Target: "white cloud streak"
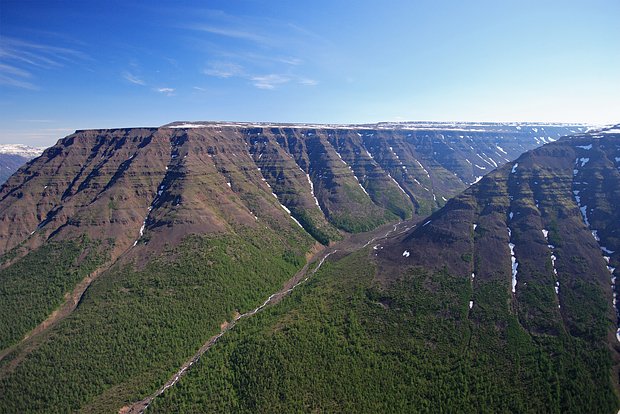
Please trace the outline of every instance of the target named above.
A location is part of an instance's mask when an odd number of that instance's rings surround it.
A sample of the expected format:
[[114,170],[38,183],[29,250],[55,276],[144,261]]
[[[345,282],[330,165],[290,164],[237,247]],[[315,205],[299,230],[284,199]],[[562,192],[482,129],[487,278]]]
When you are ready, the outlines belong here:
[[268,38],[252,32],[236,29],[232,29],[226,28],[203,24],[186,25],[185,28],[231,38],[249,41],[261,44],[265,44],[269,42]]
[[284,75],[276,74],[267,74],[269,75],[255,76],[250,78],[254,86],[260,89],[267,89],[269,90],[274,89],[278,86],[290,82],[291,80],[290,78]]
[[77,50],[64,47],[49,46],[49,45],[31,42],[15,38],[3,36],[0,45],[0,58],[4,63],[0,64],[0,85],[24,89],[35,90],[39,88],[31,81],[34,77],[31,71],[38,70],[47,70],[64,68],[67,63],[73,64],[90,59],[87,55]]
[[140,78],[127,71],[122,72],[122,77],[129,82],[134,84],[143,86],[147,84]]
[[234,63],[222,62],[213,62],[210,67],[202,71],[204,74],[220,78],[229,78],[237,76],[244,76],[244,71],[243,67],[239,65]]
[[167,96],[173,96],[176,89],[167,87],[162,87],[155,90],[158,92],[164,94]]
[[299,84],[306,86],[315,86],[319,84],[319,83],[317,80],[308,78],[300,78],[298,81]]

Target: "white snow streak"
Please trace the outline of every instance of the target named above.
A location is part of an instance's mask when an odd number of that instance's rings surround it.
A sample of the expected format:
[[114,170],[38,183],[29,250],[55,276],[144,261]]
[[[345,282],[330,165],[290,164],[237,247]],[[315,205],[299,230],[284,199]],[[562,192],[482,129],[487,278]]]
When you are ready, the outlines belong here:
[[515,163],[512,168],[511,173],[514,174],[516,173],[516,170],[519,164],[517,163]]
[[578,161],[581,162],[581,167],[584,167],[587,162],[589,162],[590,158],[579,158]]
[[311,194],[314,200],[317,207],[321,208],[319,204],[318,200],[315,195],[314,190],[313,182],[312,182],[310,177],[309,174],[306,174],[307,180],[310,186],[311,192]]
[[[518,263],[516,259],[514,250],[515,246],[516,245],[511,242],[509,242],[509,246],[511,258],[512,280],[511,284],[512,288],[512,293],[516,293],[517,279],[517,273]],[[510,228],[508,228],[509,240],[511,237],[512,233]]]
[[[405,191],[395,179],[388,173],[388,177],[396,184],[403,194],[407,195],[407,193]],[[360,185],[361,187],[361,184]]]

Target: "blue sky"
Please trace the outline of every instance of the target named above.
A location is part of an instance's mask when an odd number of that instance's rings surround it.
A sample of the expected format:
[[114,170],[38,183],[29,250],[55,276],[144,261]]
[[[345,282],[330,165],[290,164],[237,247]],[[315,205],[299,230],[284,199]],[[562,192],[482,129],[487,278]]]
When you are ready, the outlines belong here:
[[47,146],[76,129],[161,125],[176,120],[209,120],[353,123],[395,120],[541,121],[611,123],[620,121],[620,0],[419,1],[298,1],[264,0],[188,1],[0,0],[0,143],[18,142]]

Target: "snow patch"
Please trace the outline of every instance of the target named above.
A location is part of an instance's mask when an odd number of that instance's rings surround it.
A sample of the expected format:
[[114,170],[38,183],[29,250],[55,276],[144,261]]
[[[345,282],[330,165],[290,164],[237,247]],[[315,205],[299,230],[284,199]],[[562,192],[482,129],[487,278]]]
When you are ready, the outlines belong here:
[[310,177],[309,174],[306,174],[307,180],[310,186],[311,192],[311,194],[315,202],[316,206],[320,208],[320,206],[318,200],[315,195],[314,190],[313,182],[312,182]]
[[592,144],[588,144],[590,145],[580,146],[576,146],[576,148],[580,148],[585,150],[589,150],[592,149]]
[[[405,191],[397,181],[388,173],[388,177],[395,183],[404,195],[408,195],[407,194]],[[360,185],[361,187],[361,184]]]
[[424,172],[427,176],[429,178],[430,178],[430,174],[429,173],[421,163],[420,161],[416,159],[416,161],[419,166]]
[[515,163],[512,168],[511,173],[514,174],[516,173],[516,170],[519,164],[517,163]]
[[362,185],[358,177],[354,174],[354,178],[356,179],[359,186],[365,194],[369,196],[368,192],[367,191]]
[[578,161],[581,162],[581,167],[584,167],[587,162],[589,162],[590,158],[579,158]]
[[405,250],[402,254],[403,257],[408,257],[410,256],[410,252],[407,250]]
[[178,125],[173,125],[167,128],[208,128],[209,126],[210,125],[200,124],[182,124]]
[[587,227],[588,226],[589,228],[590,224],[589,221],[587,217],[587,205],[583,205],[585,206],[580,207],[580,210],[584,221]]
[[[512,293],[516,293],[518,266],[519,265],[514,252],[515,244],[511,242],[509,242],[509,246],[511,258],[511,266],[512,276],[511,287]],[[509,227],[508,229],[509,238],[511,238],[512,233]]]

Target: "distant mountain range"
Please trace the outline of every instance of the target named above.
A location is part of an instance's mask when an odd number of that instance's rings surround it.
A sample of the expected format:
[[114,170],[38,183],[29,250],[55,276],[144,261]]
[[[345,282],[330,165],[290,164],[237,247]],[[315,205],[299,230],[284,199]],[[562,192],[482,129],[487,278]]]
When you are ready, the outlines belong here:
[[33,158],[40,156],[44,149],[42,148],[33,147],[20,144],[0,144],[0,184],[6,181],[6,179],[12,175],[17,169]]
[[440,411],[610,411],[617,408],[616,385],[619,343],[615,338],[615,275],[620,247],[618,223],[620,137],[615,129],[586,132],[588,126],[560,124],[386,123],[367,125],[314,125],[255,123],[177,122],[162,127],[75,131],[19,170],[0,188],[0,404],[8,411],[44,411],[137,412],[149,405],[149,411],[307,411],[391,412]]

